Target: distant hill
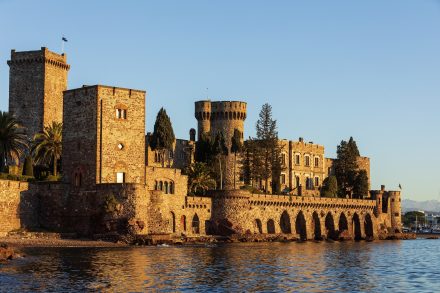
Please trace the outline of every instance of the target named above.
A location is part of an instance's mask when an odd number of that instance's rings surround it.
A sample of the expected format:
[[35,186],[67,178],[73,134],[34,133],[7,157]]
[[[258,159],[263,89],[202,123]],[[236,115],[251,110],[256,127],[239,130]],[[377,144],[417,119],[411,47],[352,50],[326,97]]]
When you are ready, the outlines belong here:
[[440,201],[436,200],[420,201],[416,201],[407,199],[403,199],[402,202],[402,211],[404,212],[418,210],[430,212],[440,212]]

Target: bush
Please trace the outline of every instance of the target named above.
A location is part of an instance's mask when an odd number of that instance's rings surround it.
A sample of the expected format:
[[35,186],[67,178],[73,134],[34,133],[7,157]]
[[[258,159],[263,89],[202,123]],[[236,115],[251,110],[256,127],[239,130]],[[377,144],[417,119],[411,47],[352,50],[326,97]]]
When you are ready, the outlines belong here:
[[19,175],[10,174],[4,173],[0,173],[0,179],[7,180],[17,181],[24,182],[34,182],[35,180],[35,178],[31,176]]
[[251,192],[253,194],[262,194],[262,191],[252,186],[248,185],[245,185],[240,187],[241,190],[245,190]]

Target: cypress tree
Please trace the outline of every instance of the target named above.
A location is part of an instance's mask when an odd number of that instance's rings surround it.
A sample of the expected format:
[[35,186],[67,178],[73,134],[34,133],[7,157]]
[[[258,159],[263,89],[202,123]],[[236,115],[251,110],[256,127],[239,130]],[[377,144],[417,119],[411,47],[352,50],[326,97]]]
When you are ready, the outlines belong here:
[[150,145],[152,150],[156,150],[162,153],[161,159],[162,161],[162,168],[165,164],[165,155],[168,153],[167,157],[169,161],[169,155],[173,150],[173,146],[175,141],[175,137],[171,121],[164,108],[161,108],[157,115],[157,117],[154,126],[154,131],[151,138]]
[[359,158],[359,151],[355,142],[351,136],[348,142],[343,140],[341,142],[337,147],[337,158],[335,161],[335,173],[339,187],[339,197],[351,197],[352,195],[354,185],[358,172],[357,156]]
[[354,183],[353,190],[353,198],[363,199],[368,197],[369,192],[368,183],[368,176],[366,170],[360,170],[357,175]]
[[335,176],[332,175],[324,179],[323,184],[321,191],[321,196],[326,197],[336,197],[338,192],[338,185],[337,180]]

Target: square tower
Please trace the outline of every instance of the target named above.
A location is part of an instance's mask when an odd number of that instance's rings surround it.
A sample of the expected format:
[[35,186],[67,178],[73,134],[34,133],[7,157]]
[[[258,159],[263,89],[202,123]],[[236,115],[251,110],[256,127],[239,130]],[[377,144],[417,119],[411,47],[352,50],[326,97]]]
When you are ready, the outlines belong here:
[[145,183],[145,91],[97,85],[65,91],[64,95],[64,114],[62,163],[63,167],[63,180],[78,187],[82,186],[90,187],[96,184],[107,183]]
[[10,68],[9,95],[9,110],[26,130],[27,135],[31,138],[37,133],[43,130],[44,126],[51,124],[52,121],[63,122],[63,91],[67,89],[67,78],[70,67],[67,63],[67,56],[64,54],[60,55],[50,51],[46,48],[42,46],[41,50],[17,52],[11,49],[11,59],[7,62]]

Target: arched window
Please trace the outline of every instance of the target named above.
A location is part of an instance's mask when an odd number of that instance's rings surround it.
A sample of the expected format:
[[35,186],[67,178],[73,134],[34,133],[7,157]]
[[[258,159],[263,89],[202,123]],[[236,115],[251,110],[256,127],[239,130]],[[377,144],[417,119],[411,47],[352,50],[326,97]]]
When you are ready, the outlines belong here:
[[174,183],[172,182],[170,182],[170,187],[169,185],[170,190],[170,194],[174,194],[175,190],[174,192]]
[[157,189],[163,191],[163,183],[161,180],[159,183],[159,189]]
[[165,181],[164,184],[164,190],[165,194],[168,194],[169,192],[169,188],[168,190],[169,186],[169,185],[167,181]]

